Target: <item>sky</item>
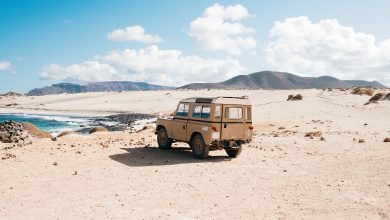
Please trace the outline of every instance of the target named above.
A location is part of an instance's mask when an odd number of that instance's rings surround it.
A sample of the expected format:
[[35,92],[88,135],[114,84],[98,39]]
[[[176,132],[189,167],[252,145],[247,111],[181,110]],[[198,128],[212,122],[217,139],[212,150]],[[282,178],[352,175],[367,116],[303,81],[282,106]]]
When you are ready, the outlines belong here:
[[303,76],[317,76],[327,75],[343,79],[354,79],[375,80],[390,86],[390,2],[385,0],[349,0],[339,1],[295,0],[288,1],[282,0],[266,1],[256,0],[228,1],[212,1],[204,0],[190,1],[168,0],[163,1],[135,0],[131,1],[123,0],[56,0],[0,0],[0,93],[9,91],[26,92],[34,88],[50,85],[54,83],[69,82],[84,84],[89,82],[119,80],[139,81],[170,86],[180,86],[194,82],[219,82],[240,74],[248,74],[264,70],[284,71]]

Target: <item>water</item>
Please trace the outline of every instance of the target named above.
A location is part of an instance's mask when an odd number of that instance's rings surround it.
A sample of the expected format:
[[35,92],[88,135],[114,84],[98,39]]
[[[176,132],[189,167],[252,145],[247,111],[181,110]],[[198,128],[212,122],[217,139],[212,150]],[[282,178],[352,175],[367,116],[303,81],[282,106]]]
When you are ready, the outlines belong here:
[[96,118],[88,117],[71,116],[63,115],[55,115],[33,114],[4,114],[0,113],[0,123],[6,121],[10,120],[18,122],[28,122],[35,125],[42,130],[47,131],[53,133],[58,133],[62,131],[69,130],[78,130],[86,127],[90,127],[92,125]]

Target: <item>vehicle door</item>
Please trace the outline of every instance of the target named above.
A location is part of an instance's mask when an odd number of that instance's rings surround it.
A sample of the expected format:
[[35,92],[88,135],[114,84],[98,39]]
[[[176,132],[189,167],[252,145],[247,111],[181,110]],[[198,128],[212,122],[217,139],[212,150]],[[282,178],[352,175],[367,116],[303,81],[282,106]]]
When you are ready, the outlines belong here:
[[184,141],[186,140],[188,112],[189,108],[189,103],[179,103],[179,104],[175,113],[175,115],[173,119],[173,139],[178,140]]
[[250,106],[245,106],[242,108],[246,109],[244,111],[245,114],[244,115],[245,122],[244,120],[245,139],[247,141],[251,141],[252,139],[253,133],[252,116],[252,107]]
[[211,125],[210,121],[211,111],[211,105],[206,103],[194,103],[192,108],[191,106],[190,108],[190,112],[187,134],[187,138],[190,138],[193,133],[197,132],[201,133],[203,138],[206,143],[210,142],[211,134]]
[[221,128],[222,132],[221,133],[221,139],[224,140],[243,140],[245,135],[245,130],[244,132],[245,127],[244,120],[244,111],[243,106],[239,105],[223,105],[223,114]]

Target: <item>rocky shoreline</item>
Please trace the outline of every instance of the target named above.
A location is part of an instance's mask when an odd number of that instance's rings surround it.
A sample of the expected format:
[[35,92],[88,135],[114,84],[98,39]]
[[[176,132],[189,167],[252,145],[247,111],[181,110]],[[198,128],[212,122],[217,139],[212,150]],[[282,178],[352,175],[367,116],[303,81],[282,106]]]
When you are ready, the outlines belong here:
[[23,124],[12,121],[7,121],[3,123],[0,123],[0,142],[7,143],[17,143],[22,142],[28,139],[29,137],[23,126]]
[[[98,118],[93,119],[91,124],[87,125],[83,128],[75,131],[67,131],[60,133],[57,137],[63,136],[67,134],[75,133],[86,134],[94,133],[94,130],[107,131],[122,131],[137,132],[143,129],[147,126],[151,126],[154,122],[155,124],[156,116],[150,114],[134,113],[123,113],[121,114],[111,115],[109,116]],[[29,123],[21,123],[13,121],[7,121],[0,123],[0,143],[14,143],[20,145],[31,142],[31,135],[40,138],[44,137],[56,139],[56,137],[53,138],[48,132],[42,131],[35,126]]]
[[[104,127],[109,131],[123,131],[128,130],[132,132],[134,132],[139,125],[143,123],[148,124],[153,123],[157,117],[155,115],[139,113],[121,113],[123,114],[118,114],[107,116],[103,118],[96,118],[93,125],[96,126],[100,126]],[[90,132],[88,131],[92,128],[88,128],[84,129],[79,130],[82,132]],[[107,122],[110,123],[117,123],[113,125],[108,125]]]
[[124,124],[130,125],[139,120],[149,119],[156,118],[156,116],[150,114],[136,113],[124,113],[122,114],[118,114],[105,117],[111,121],[114,121],[119,123]]

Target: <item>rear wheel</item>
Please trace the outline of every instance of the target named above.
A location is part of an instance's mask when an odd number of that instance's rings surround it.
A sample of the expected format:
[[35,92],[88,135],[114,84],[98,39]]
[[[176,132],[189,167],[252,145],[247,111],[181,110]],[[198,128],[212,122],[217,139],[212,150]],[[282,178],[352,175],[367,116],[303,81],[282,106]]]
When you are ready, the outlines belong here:
[[242,144],[238,142],[235,141],[235,142],[230,145],[230,146],[225,148],[226,153],[231,157],[233,158],[237,157],[241,154],[242,150]]
[[191,142],[192,153],[194,156],[195,157],[199,159],[204,159],[208,157],[210,146],[206,145],[202,136],[203,135],[198,134],[196,135],[195,135]]
[[169,139],[167,132],[165,128],[161,128],[158,130],[157,139],[158,145],[160,149],[170,149],[173,141],[170,137]]

